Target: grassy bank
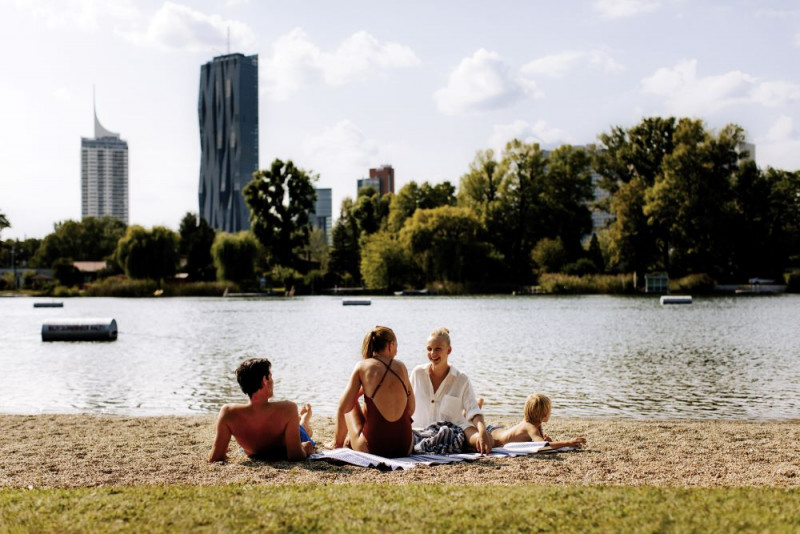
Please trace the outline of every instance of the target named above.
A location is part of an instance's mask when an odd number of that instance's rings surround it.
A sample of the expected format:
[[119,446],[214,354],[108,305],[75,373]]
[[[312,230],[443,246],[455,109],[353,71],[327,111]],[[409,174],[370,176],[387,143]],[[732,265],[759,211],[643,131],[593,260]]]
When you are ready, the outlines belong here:
[[797,532],[800,527],[800,493],[796,489],[748,488],[679,489],[675,488],[625,487],[462,486],[415,484],[400,486],[346,484],[340,485],[240,486],[190,487],[183,486],[104,488],[60,490],[0,490],[0,530],[8,532],[219,531],[239,532],[388,531],[424,532],[499,531],[708,532]]

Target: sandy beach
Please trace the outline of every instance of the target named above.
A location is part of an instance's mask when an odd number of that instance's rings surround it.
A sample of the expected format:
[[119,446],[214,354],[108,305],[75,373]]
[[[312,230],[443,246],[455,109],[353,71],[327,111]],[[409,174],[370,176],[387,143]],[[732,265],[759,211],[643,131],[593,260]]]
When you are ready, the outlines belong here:
[[[677,487],[720,487],[747,486],[800,487],[800,422],[680,421],[649,421],[606,419],[555,419],[545,428],[553,440],[585,435],[589,445],[580,451],[516,458],[491,459],[391,472],[331,464],[321,461],[264,463],[246,458],[232,442],[228,462],[212,464],[205,462],[214,436],[214,416],[126,417],[82,415],[0,415],[0,487],[25,488],[59,488],[142,485],[303,484],[375,483],[396,484],[480,484],[609,485]],[[314,438],[321,444],[329,440],[333,432],[332,418],[315,417]],[[513,424],[514,418],[489,418],[492,423]]]

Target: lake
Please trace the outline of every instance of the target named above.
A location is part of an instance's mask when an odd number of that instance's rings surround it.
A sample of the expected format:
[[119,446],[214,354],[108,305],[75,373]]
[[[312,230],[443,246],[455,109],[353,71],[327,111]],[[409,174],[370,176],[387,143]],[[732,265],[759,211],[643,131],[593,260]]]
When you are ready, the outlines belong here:
[[[276,397],[312,403],[317,415],[331,416],[359,355],[363,335],[377,324],[393,327],[399,339],[398,357],[410,368],[427,361],[424,350],[428,333],[438,326],[450,327],[453,349],[450,362],[469,375],[476,393],[485,398],[487,415],[520,415],[526,396],[534,391],[546,392],[553,400],[553,416],[775,420],[797,418],[800,402],[800,295],[695,298],[693,304],[660,306],[658,296],[371,297],[372,306],[342,306],[342,298],[327,296],[284,298],[160,298],[142,299],[82,298],[64,299],[64,308],[33,308],[33,302],[49,301],[41,298],[0,298],[0,413],[81,413],[135,415],[169,415],[215,413],[223,403],[246,400],[234,378],[234,369],[248,357],[268,357],[273,363]],[[41,342],[41,324],[49,318],[107,317],[116,319],[120,331],[117,342]]]

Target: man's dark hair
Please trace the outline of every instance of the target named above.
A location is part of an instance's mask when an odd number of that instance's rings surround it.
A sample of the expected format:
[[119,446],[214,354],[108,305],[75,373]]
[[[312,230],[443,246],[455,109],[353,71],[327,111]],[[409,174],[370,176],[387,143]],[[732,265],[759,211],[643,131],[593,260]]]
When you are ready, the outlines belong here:
[[243,392],[250,397],[262,387],[262,377],[269,377],[270,373],[271,364],[269,360],[262,358],[253,358],[245,361],[240,364],[236,370],[236,378]]

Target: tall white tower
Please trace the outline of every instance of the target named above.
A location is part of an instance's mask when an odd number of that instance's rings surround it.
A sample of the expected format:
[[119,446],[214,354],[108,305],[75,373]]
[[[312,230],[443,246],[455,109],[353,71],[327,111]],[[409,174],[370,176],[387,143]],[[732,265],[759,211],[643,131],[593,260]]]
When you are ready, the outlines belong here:
[[120,138],[120,134],[111,132],[102,126],[97,117],[96,106],[94,106],[94,138],[81,138],[81,186],[82,218],[93,217],[112,216],[128,224],[129,211],[128,162],[128,143]]

